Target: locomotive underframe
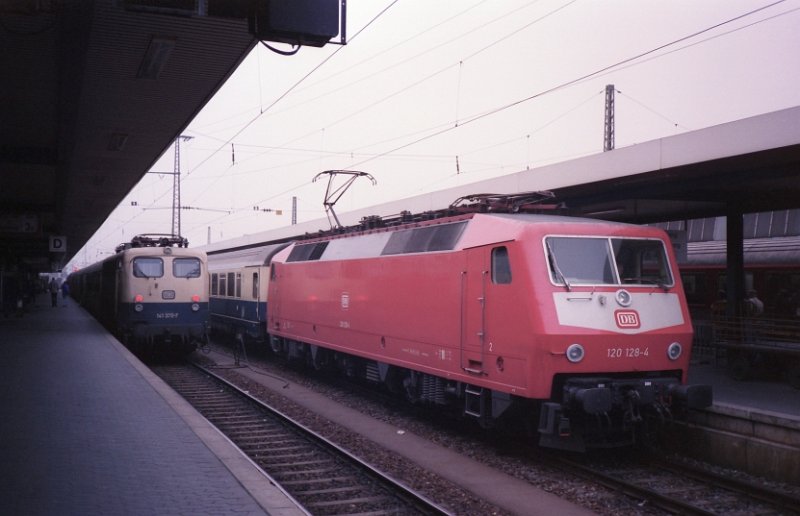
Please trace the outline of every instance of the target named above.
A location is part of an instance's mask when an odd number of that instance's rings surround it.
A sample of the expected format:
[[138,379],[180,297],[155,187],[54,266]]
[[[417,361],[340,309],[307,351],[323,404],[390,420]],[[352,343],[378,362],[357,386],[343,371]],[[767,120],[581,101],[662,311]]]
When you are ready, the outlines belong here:
[[134,352],[151,355],[160,353],[163,347],[167,352],[189,353],[205,340],[208,333],[208,324],[204,322],[182,325],[156,325],[146,321],[130,321],[125,324],[120,324],[119,329],[124,344]]
[[466,416],[475,418],[482,427],[490,428],[519,398],[510,394],[432,375],[368,359],[273,335],[270,339],[271,351],[289,360],[298,361],[317,370],[335,370],[351,378],[355,378],[384,386],[390,392],[400,395],[413,404],[425,404],[451,407]]
[[583,452],[588,448],[609,448],[635,444],[640,435],[648,430],[651,422],[661,426],[681,415],[688,409],[700,409],[711,405],[711,387],[706,385],[682,385],[680,381],[680,369],[644,377],[631,374],[588,377],[570,377],[558,374],[554,380],[554,399],[543,403],[540,410],[539,424],[540,446]]
[[[680,384],[681,370],[656,372],[646,377],[630,374],[584,377],[557,375],[554,381],[554,398],[548,401],[531,400],[467,383],[448,379],[276,336],[270,336],[270,345],[273,352],[289,360],[296,361],[318,370],[335,370],[347,376],[381,385],[391,392],[403,396],[411,403],[450,407],[464,415],[475,419],[481,427],[492,428],[507,414],[522,413],[529,423],[538,423],[539,444],[545,447],[584,452],[590,448],[611,448],[635,444],[646,431],[663,426],[690,409],[706,408],[711,402],[710,386]],[[522,410],[508,410],[514,407]]]

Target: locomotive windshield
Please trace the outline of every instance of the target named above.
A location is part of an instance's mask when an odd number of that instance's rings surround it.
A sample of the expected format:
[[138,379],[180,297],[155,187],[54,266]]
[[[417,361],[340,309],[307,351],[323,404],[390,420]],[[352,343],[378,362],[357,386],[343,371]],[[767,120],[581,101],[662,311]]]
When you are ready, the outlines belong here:
[[572,237],[546,237],[545,242],[551,279],[554,283],[569,288],[574,284],[589,285],[656,285],[664,287],[671,286],[673,282],[663,241],[655,239]]
[[201,266],[199,258],[175,258],[173,261],[173,275],[177,278],[196,278],[201,276]]
[[158,278],[163,276],[164,272],[164,265],[161,258],[147,257],[135,257],[132,264],[133,270],[133,276],[140,278]]

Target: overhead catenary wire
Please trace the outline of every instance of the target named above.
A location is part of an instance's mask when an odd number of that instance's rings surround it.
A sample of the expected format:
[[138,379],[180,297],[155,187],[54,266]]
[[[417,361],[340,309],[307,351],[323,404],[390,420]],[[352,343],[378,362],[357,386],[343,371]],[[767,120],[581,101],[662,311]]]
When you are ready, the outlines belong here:
[[[689,45],[663,53],[655,54],[671,45],[687,41],[691,38],[745,17],[784,2],[786,0],[781,0],[764,6],[744,14],[650,50],[636,55],[573,80],[565,82],[555,87],[515,101],[486,112],[471,116],[460,122],[460,126],[470,124],[544,95],[548,93],[585,80],[599,76],[612,70],[619,70],[666,55],[701,43],[702,42],[694,42]],[[422,137],[387,150],[377,153],[372,153],[362,161],[357,162],[353,166],[387,156],[422,141],[429,140],[452,129],[446,127],[435,130],[431,135],[419,130]],[[205,164],[208,158],[193,168],[187,176]],[[222,148],[227,147],[227,143],[232,143],[235,136],[222,143]],[[728,34],[745,28],[739,27],[726,32]],[[723,36],[718,34],[705,39],[704,41]],[[747,25],[752,26],[765,20],[759,20]],[[244,126],[237,135],[241,134],[248,126]],[[773,19],[787,13],[773,15]],[[300,185],[286,192],[289,192],[304,185]],[[344,150],[339,153],[344,154]],[[463,153],[458,153],[463,157]]]
[[[637,61],[669,47],[691,39],[697,36],[784,2],[786,0],[780,0],[773,3],[737,16],[676,39],[597,70],[525,98],[485,112],[468,117],[456,127],[453,123],[443,124],[441,128],[412,141],[383,152],[378,153],[349,165],[352,167],[356,167],[391,154],[456,129],[529,101],[579,83],[627,65],[632,66]],[[307,185],[303,182],[294,187],[275,195],[258,202],[265,202],[299,189]],[[727,32],[730,33],[746,27],[740,27]],[[653,59],[667,54],[660,54],[651,58]],[[488,44],[484,49],[490,48],[494,44]],[[472,57],[481,51],[469,55]]]
[[777,1],[695,32],[617,62],[563,83],[480,114],[476,115],[465,120],[456,127],[450,126],[415,140],[386,151],[379,156],[358,162],[350,166],[357,167],[384,155],[398,151],[475,122],[554,92],[585,81],[622,66],[633,62],[671,46],[688,40],[715,29],[785,2],[787,0],[777,0]]

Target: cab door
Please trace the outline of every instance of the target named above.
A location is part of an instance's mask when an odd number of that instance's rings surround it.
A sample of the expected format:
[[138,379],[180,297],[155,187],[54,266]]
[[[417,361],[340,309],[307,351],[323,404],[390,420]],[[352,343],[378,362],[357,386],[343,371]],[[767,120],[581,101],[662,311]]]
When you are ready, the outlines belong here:
[[461,285],[462,294],[461,305],[461,319],[462,323],[461,340],[461,369],[469,373],[483,376],[486,356],[486,344],[487,340],[486,329],[487,283],[489,279],[488,260],[489,247],[467,249],[465,267],[462,272]]

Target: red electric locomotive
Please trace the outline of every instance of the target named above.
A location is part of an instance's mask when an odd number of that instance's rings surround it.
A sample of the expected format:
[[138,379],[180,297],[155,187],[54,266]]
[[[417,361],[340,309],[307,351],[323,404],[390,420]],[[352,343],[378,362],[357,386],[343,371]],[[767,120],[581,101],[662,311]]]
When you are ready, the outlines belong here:
[[475,213],[295,242],[272,258],[267,315],[271,344],[275,352],[305,360],[319,368],[332,367],[381,383],[415,401],[454,406],[486,426],[512,413],[537,422],[542,446],[575,450],[632,444],[643,421],[671,417],[676,408],[702,408],[711,405],[711,387],[686,384],[692,338],[692,326],[672,249],[665,233],[657,228],[548,215]]

